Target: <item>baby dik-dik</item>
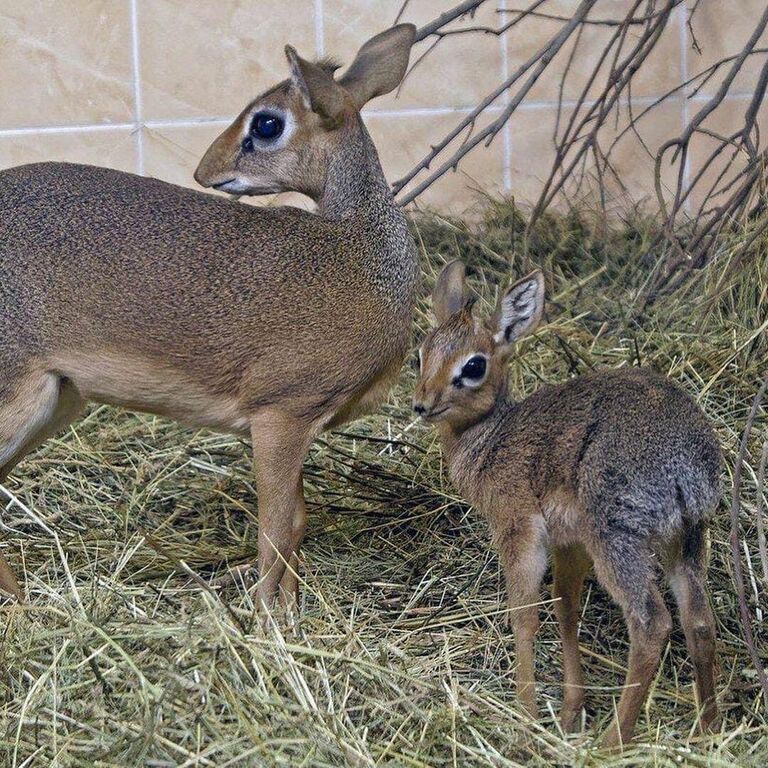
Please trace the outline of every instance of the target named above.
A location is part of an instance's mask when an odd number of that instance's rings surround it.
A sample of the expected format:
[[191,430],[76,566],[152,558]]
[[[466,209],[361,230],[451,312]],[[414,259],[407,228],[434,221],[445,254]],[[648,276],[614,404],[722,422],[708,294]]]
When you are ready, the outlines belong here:
[[[394,201],[359,110],[369,100],[397,88],[406,70],[416,28],[400,24],[370,39],[338,80],[331,64],[308,62],[286,47],[288,78],[253,100],[208,150],[195,175],[201,185],[252,196],[295,189],[318,202],[316,214],[290,207],[255,208],[196,191],[103,168],[55,163],[24,166],[0,172],[0,483],[23,456],[77,416],[86,401],[110,403],[174,418],[193,425],[252,436],[259,513],[259,603],[270,605],[278,593],[288,603],[296,592],[297,553],[306,527],[301,464],[313,439],[323,430],[372,410],[384,397],[409,348],[412,308],[418,275],[414,246],[404,216]],[[0,588],[21,593],[8,565],[0,570]]]
[[719,500],[720,448],[701,411],[687,395],[662,376],[638,368],[592,373],[557,386],[545,387],[519,403],[508,398],[506,363],[516,340],[534,329],[542,314],[544,295],[543,273],[535,271],[504,292],[492,317],[484,322],[475,317],[465,289],[465,266],[456,261],[444,267],[432,295],[437,326],[426,338],[420,351],[421,376],[414,397],[414,411],[438,426],[451,478],[461,493],[486,516],[504,573],[517,654],[517,687],[522,704],[532,717],[536,715],[533,641],[539,623],[536,605],[550,550],[553,558],[555,608],[563,643],[564,689],[561,717],[564,729],[572,730],[582,705],[584,692],[577,636],[580,594],[585,577],[593,564],[598,580],[623,610],[630,641],[628,670],[615,721],[604,738],[607,747],[629,740],[671,628],[671,620],[656,583],[657,567],[663,568],[677,601],[701,703],[700,725],[710,728],[717,714],[714,685],[715,629],[705,584],[707,518]]

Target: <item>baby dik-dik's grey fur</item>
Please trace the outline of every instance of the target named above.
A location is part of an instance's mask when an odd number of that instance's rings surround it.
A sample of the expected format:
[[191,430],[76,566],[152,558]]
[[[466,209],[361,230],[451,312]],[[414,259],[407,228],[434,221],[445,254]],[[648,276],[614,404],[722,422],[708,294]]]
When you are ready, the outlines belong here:
[[[395,204],[359,111],[368,100],[395,89],[406,71],[416,28],[400,24],[368,40],[344,75],[335,80],[332,64],[311,64],[286,47],[291,76],[252,101],[206,153],[195,175],[201,185],[241,194],[261,194],[291,190],[308,194],[318,203],[316,214],[290,207],[257,208],[145,178],[100,168],[56,163],[18,167],[0,173],[0,483],[23,456],[77,416],[86,400],[110,403],[252,437],[259,510],[259,603],[270,605],[278,593],[285,602],[295,597],[297,556],[305,525],[301,464],[316,434],[373,409],[384,397],[410,345],[410,324],[418,274],[414,246],[403,215]],[[20,594],[19,585],[5,562],[0,587]]]
[[563,645],[564,689],[561,717],[564,729],[572,729],[583,704],[584,689],[577,637],[580,595],[585,577],[593,564],[598,580],[623,610],[630,641],[628,671],[615,720],[605,737],[607,747],[629,740],[670,631],[671,620],[656,583],[658,566],[664,570],[674,593],[695,674],[703,728],[711,727],[717,715],[714,684],[715,629],[705,584],[707,552],[706,520],[719,501],[720,448],[711,429],[693,400],[663,376],[638,368],[592,373],[557,386],[545,387],[519,403],[508,398],[506,364],[515,340],[534,329],[543,313],[544,283],[541,271],[528,275],[503,293],[493,317],[483,323],[474,316],[465,288],[465,269],[460,262],[446,265],[434,289],[433,306],[438,325],[426,338],[420,351],[421,371],[414,399],[415,411],[438,426],[451,478],[461,493],[486,516],[504,573],[517,654],[517,685],[521,702],[532,717],[536,715],[533,640],[539,623],[536,605],[549,551],[552,555],[555,605]]

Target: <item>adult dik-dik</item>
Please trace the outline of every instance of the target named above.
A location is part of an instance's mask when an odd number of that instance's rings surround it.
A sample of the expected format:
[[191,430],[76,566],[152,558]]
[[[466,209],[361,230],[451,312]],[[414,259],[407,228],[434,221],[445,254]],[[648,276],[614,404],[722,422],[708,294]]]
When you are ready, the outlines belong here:
[[530,715],[536,716],[533,640],[539,624],[537,604],[550,550],[553,559],[555,608],[562,636],[564,665],[563,728],[571,729],[583,704],[584,690],[577,634],[580,595],[585,577],[593,564],[598,580],[622,608],[630,638],[628,671],[615,722],[605,738],[609,747],[629,739],[665,646],[672,622],[657,585],[657,566],[665,571],[678,604],[700,698],[702,727],[711,726],[717,714],[714,685],[715,627],[706,589],[706,521],[719,501],[720,447],[697,403],[666,378],[643,369],[594,372],[557,386],[545,387],[519,403],[508,398],[506,363],[517,339],[534,329],[543,311],[544,284],[541,272],[534,272],[503,293],[493,317],[484,321],[473,314],[461,262],[452,262],[441,272],[432,301],[438,325],[426,338],[420,352],[421,373],[414,400],[415,411],[438,426],[451,477],[458,488],[488,520],[504,574],[516,644],[518,693]]
[[[336,80],[331,63],[310,63],[286,46],[290,77],[252,101],[207,151],[194,176],[201,185],[243,195],[298,190],[317,201],[316,214],[291,207],[256,208],[157,181],[102,168],[56,163],[21,166],[0,173],[0,483],[25,454],[76,418],[87,400],[173,417],[192,425],[252,436],[259,509],[259,600],[268,607],[279,593],[285,603],[295,597],[297,553],[306,527],[301,465],[312,441],[321,431],[370,411],[383,399],[409,346],[412,306],[417,280],[415,249],[404,219],[393,200],[359,110],[368,101],[397,87],[406,70],[416,28],[399,24],[366,42],[345,74]],[[18,581],[5,561],[0,570],[0,586],[20,595]]]

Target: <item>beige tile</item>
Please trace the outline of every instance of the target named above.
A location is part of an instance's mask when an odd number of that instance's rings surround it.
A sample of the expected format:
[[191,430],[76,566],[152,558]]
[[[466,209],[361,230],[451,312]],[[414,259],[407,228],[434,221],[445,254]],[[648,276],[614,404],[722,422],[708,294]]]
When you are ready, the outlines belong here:
[[[693,48],[689,37],[688,62],[689,77],[702,72],[722,58],[739,53],[755,29],[766,6],[765,0],[740,0],[729,5],[720,0],[701,0],[690,22],[701,51],[700,55]],[[751,92],[757,83],[759,72],[766,59],[766,54],[751,56],[731,87],[731,94]],[[701,90],[702,94],[712,95],[716,92],[728,68],[726,64]],[[768,47],[768,32],[765,32],[758,43],[758,47]]]
[[[600,58],[616,31],[615,27],[596,25],[585,25],[572,33],[571,37],[550,63],[526,98],[530,101],[553,101],[559,98],[561,85],[563,98],[568,100],[578,99],[587,88],[587,98],[596,98],[606,87],[616,49],[615,45],[598,69]],[[678,21],[673,16],[645,64],[634,76],[632,91],[634,97],[658,96],[678,84],[681,71]],[[512,74],[557,35],[564,25],[565,21],[531,16],[525,18],[507,32],[508,70]],[[590,17],[595,20],[622,20],[633,4],[630,0],[613,0],[597,4]],[[576,0],[554,0],[541,7],[541,12],[558,17],[571,18],[579,4]],[[624,58],[630,52],[640,33],[634,30],[627,35],[622,48]],[[524,77],[513,88],[513,93],[517,92],[528,77]],[[594,81],[587,87],[597,67]]]
[[[390,182],[395,181],[420,161],[431,145],[448,133],[464,115],[455,113],[446,115],[425,115],[369,116],[366,121],[370,132],[377,146],[385,174]],[[418,198],[418,205],[438,208],[446,212],[459,213],[467,211],[477,203],[481,191],[493,194],[500,194],[503,183],[503,136],[498,136],[488,149],[481,144],[462,160],[456,172],[450,171]],[[447,150],[446,159],[459,143],[457,139]],[[442,159],[433,163],[433,168],[437,168]],[[426,174],[421,174],[416,181],[426,178]]]
[[58,0],[54,2],[42,0],[0,0],[0,128],[131,121],[133,113],[133,95],[129,3],[112,0]]
[[[639,202],[652,211],[657,206],[654,188],[654,153],[669,136],[679,133],[681,125],[681,108],[679,102],[659,106],[655,112],[639,122],[637,130],[646,146],[647,150],[632,131],[618,137],[627,124],[627,115],[623,112],[617,124],[610,124],[601,136],[600,145],[606,152],[614,140],[618,139],[612,151],[611,162],[621,182],[609,173],[604,178],[608,210],[621,211]],[[522,110],[512,117],[509,126],[511,157],[511,192],[523,206],[536,203],[555,161],[554,139],[557,116],[556,110],[551,107]],[[579,187],[573,179],[566,184],[565,191],[555,202],[561,207],[568,201],[591,206],[599,202],[598,179],[592,157],[588,157],[584,172],[584,183]],[[672,189],[675,177],[674,169],[664,169],[662,180],[665,189]],[[572,116],[572,110],[563,110],[557,136],[562,136],[563,125]],[[575,154],[571,153],[566,160],[566,167]]]
[[22,135],[0,135],[0,169],[28,163],[47,161],[63,161],[97,165],[134,172],[136,168],[135,143],[133,135],[129,129],[106,129],[88,132],[72,131],[57,133],[26,133]]
[[239,0],[220,0],[194,3],[183,0],[153,0],[139,3],[138,21],[141,70],[142,113],[144,119],[157,120],[214,116],[234,116],[255,96],[288,76],[288,68],[283,49],[288,42],[309,59],[315,55],[314,4],[312,0],[294,0],[290,2]]
[[[553,137],[556,124],[556,112],[551,106],[542,108],[520,110],[513,115],[506,127],[509,136],[510,152],[510,192],[520,204],[527,206],[536,202],[551,169],[555,154]],[[570,117],[570,111],[565,111],[564,118]]]
[[[193,179],[194,170],[208,147],[227,125],[220,123],[205,123],[191,126],[172,126],[160,128],[145,128],[143,135],[144,157],[144,170],[146,175],[183,186],[203,190]],[[310,208],[314,205],[307,197],[297,194],[283,194],[259,197],[243,197],[241,201],[256,205],[298,205],[305,208]],[[206,190],[212,194],[224,194],[210,190]]]
[[[629,116],[626,110],[622,111],[618,124],[612,125],[606,135],[609,140],[619,139],[612,153],[612,162],[625,189],[614,179],[608,178],[608,188],[612,191],[619,206],[627,204],[640,203],[649,211],[658,210],[658,200],[655,185],[655,158],[658,151],[665,142],[679,135],[683,125],[681,99],[674,99],[659,105],[636,123],[636,130],[628,130]],[[668,202],[674,198],[678,177],[678,167],[665,162],[661,169],[660,181],[664,199]]]
[[[696,181],[690,196],[690,204],[695,212],[714,189],[715,193],[706,204],[706,209],[721,204],[725,196],[716,192],[727,186],[737,173],[745,168],[749,160],[745,153],[728,149],[722,152],[708,165],[708,160],[718,147],[718,142],[714,137],[698,133],[692,137],[690,148],[690,178],[692,183]],[[743,125],[743,116],[750,102],[750,98],[742,97],[730,98],[717,110],[710,115],[704,124],[705,128],[721,136],[730,136]],[[768,105],[763,104],[758,113],[758,127],[761,138],[768,134]],[[766,148],[763,139],[761,149]],[[701,178],[696,180],[701,169]]]
[[143,129],[144,172],[148,176],[183,186],[200,188],[194,180],[193,173],[205,151],[212,142],[226,127],[227,123],[205,123],[191,126],[173,126],[161,128],[147,128]]
[[[494,35],[474,34],[445,37],[416,67],[399,91],[371,102],[371,108],[377,110],[408,108],[473,106],[500,82],[502,74],[501,41]],[[391,25],[403,5],[402,0],[323,0],[324,43],[326,52],[349,64],[359,47],[370,37]],[[408,4],[401,20],[421,25],[440,15],[452,5],[436,0],[419,0]],[[494,3],[487,3],[479,9],[474,19],[468,18],[452,25],[449,29],[498,23]],[[428,40],[415,45],[411,55],[411,65],[427,51],[432,41]]]

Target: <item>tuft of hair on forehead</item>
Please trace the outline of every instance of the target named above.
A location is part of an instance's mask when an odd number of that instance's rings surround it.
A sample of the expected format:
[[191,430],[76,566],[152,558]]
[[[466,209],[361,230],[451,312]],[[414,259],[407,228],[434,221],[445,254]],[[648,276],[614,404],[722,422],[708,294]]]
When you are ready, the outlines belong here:
[[430,346],[435,346],[452,349],[462,347],[468,339],[474,336],[475,328],[472,316],[466,307],[453,314],[433,329],[429,336]]
[[322,57],[313,63],[331,77],[333,77],[336,71],[341,68],[342,64],[336,59],[332,57]]

